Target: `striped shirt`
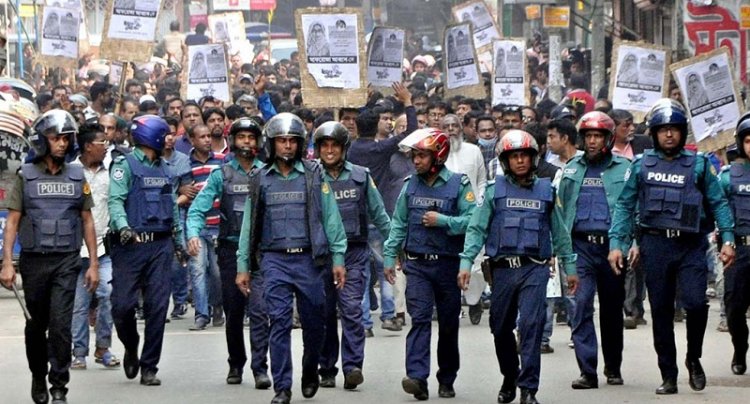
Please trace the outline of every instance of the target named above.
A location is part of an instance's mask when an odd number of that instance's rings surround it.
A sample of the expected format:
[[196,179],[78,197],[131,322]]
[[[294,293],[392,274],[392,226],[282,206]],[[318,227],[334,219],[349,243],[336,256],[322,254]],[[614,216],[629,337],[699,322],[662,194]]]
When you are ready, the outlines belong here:
[[[205,186],[209,176],[212,171],[220,168],[226,155],[219,153],[209,152],[208,159],[204,162],[196,159],[194,151],[190,152],[190,163],[191,171],[185,174],[181,179],[181,184],[188,184],[194,181],[196,187],[200,190]],[[203,234],[213,235],[214,233],[218,234],[218,228],[220,221],[220,216],[219,209],[220,201],[218,198],[214,200],[213,208],[206,214],[206,227]]]

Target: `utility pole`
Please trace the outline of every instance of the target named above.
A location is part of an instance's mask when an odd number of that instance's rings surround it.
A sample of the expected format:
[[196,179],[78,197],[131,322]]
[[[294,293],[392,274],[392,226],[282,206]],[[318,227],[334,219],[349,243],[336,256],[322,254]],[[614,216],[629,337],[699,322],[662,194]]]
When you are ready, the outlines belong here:
[[598,0],[593,2],[592,19],[591,42],[591,93],[596,97],[600,88],[606,85],[604,82],[606,77],[605,44],[604,15],[604,0]]
[[549,77],[549,98],[558,104],[562,98],[563,74],[562,70],[561,47],[561,34],[559,29],[549,30]]

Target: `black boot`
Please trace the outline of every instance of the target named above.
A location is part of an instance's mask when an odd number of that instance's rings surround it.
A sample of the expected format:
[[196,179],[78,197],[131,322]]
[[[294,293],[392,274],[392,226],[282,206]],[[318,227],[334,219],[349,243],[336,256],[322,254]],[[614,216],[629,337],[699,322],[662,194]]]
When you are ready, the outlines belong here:
[[37,377],[32,376],[32,380],[31,395],[33,402],[37,404],[47,404],[49,400],[49,395],[45,376]]
[[535,396],[537,390],[536,390],[521,388],[521,391],[520,404],[539,404]]
[[706,384],[706,378],[705,373],[701,365],[700,360],[696,359],[691,360],[687,358],[685,364],[688,370],[689,374],[689,384],[691,388],[696,391],[700,391],[704,389]]
[[574,389],[598,389],[598,379],[596,375],[591,375],[581,374],[581,376],[577,379],[572,382],[571,387]]
[[746,358],[745,354],[741,354],[735,351],[732,360],[731,366],[732,372],[736,375],[741,375],[745,374],[747,366],[746,365]]
[[656,389],[656,395],[666,395],[677,394],[678,392],[677,384],[676,379],[672,378],[665,378],[661,386]]

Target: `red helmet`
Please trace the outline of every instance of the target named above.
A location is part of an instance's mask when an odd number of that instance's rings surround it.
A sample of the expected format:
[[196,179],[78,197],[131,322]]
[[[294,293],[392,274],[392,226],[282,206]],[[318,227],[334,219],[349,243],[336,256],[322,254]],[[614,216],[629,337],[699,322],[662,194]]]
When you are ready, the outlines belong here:
[[616,124],[612,118],[604,112],[597,111],[593,111],[583,115],[578,122],[578,131],[581,136],[579,136],[584,142],[585,136],[585,132],[589,130],[597,130],[605,132],[605,148],[604,152],[611,151],[614,143],[614,132]]
[[509,160],[509,154],[516,151],[526,151],[530,153],[532,162],[532,171],[537,168],[539,160],[539,148],[535,139],[528,133],[522,130],[515,129],[509,131],[500,139],[500,143],[498,147],[498,160],[505,174],[510,174]]
[[416,130],[399,143],[399,146],[402,151],[415,150],[430,152],[433,157],[433,167],[431,171],[433,173],[438,171],[440,167],[444,165],[448,157],[450,150],[450,141],[448,136],[438,129],[430,128]]

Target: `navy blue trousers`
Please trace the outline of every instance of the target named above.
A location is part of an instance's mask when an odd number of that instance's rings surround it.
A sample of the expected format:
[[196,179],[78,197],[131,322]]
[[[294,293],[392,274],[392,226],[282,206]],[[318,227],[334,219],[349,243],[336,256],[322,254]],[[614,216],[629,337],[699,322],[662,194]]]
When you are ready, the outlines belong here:
[[430,372],[431,323],[433,307],[437,308],[438,324],[437,362],[439,368],[436,376],[439,384],[452,385],[456,378],[460,364],[458,339],[461,292],[457,284],[457,277],[460,263],[458,257],[441,256],[435,260],[424,259],[424,255],[412,256],[406,252],[405,271],[407,282],[405,293],[407,310],[412,319],[412,324],[406,339],[406,372],[408,377],[426,382]]
[[171,289],[171,276],[174,248],[170,237],[146,243],[136,243],[124,246],[113,242],[111,254],[113,269],[111,302],[112,306],[112,314],[118,337],[128,351],[137,351],[140,338],[137,329],[135,310],[138,305],[138,292],[142,289],[145,324],[145,337],[140,359],[140,369],[158,370],[157,366],[160,360],[166,319]]
[[724,272],[725,291],[724,298],[726,310],[727,324],[731,335],[735,353],[741,357],[745,357],[748,350],[748,327],[745,313],[750,305],[750,246],[738,246],[735,263]]
[[619,375],[622,361],[623,341],[623,319],[622,314],[624,298],[624,274],[616,275],[612,270],[607,259],[609,251],[608,245],[599,245],[573,238],[573,249],[578,256],[576,265],[579,282],[576,294],[576,306],[571,318],[572,334],[576,356],[581,374],[596,377],[598,361],[598,344],[594,322],[594,298],[598,289],[602,351],[607,372]]
[[[495,349],[501,372],[505,378],[510,380],[517,379],[518,386],[537,391],[539,384],[541,353],[540,349],[546,314],[546,288],[549,277],[548,265],[532,263],[518,268],[493,268],[493,277],[490,313],[490,325],[494,338]],[[513,331],[517,326],[520,334],[521,357],[520,368]]]
[[246,308],[250,322],[250,332],[249,341],[251,349],[251,368],[253,375],[262,374],[267,374],[268,368],[267,360],[269,344],[269,331],[270,327],[264,297],[264,284],[262,275],[254,272],[251,277],[250,294],[247,299],[235,284],[237,272],[237,243],[221,240],[217,249],[217,257],[221,280],[224,312],[226,316],[225,333],[228,352],[228,361],[230,368],[243,369],[247,360],[244,338],[244,320]]
[[643,234],[640,244],[642,265],[645,270],[646,282],[652,315],[654,345],[658,358],[658,363],[663,379],[676,379],[678,374],[674,333],[675,292],[679,287],[680,301],[686,312],[687,352],[687,359],[699,359],[702,355],[702,348],[708,314],[707,299],[705,295],[708,270],[706,256],[708,245],[705,235],[698,234],[669,239],[662,236]]
[[339,340],[336,307],[338,306],[342,329],[341,342],[341,356],[343,373],[347,374],[354,368],[362,369],[364,358],[365,336],[362,321],[363,312],[361,304],[365,290],[365,266],[370,264],[370,250],[367,244],[349,244],[345,258],[345,266],[347,271],[345,284],[342,290],[336,290],[331,271],[324,271],[326,302],[326,336],[321,355],[319,375],[324,376],[336,376],[338,372],[336,366],[339,350]]
[[270,322],[270,345],[271,367],[275,391],[290,390],[292,385],[291,335],[294,297],[296,296],[303,337],[302,381],[303,385],[318,378],[317,372],[325,331],[325,296],[322,270],[315,266],[311,253],[290,254],[274,252],[263,252],[261,262],[261,268],[265,283],[265,296]]

